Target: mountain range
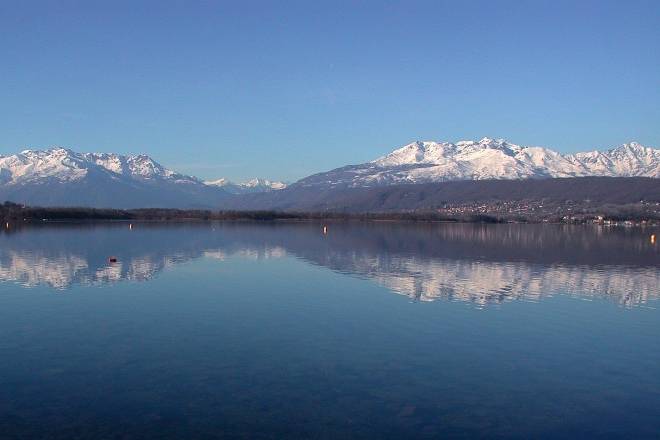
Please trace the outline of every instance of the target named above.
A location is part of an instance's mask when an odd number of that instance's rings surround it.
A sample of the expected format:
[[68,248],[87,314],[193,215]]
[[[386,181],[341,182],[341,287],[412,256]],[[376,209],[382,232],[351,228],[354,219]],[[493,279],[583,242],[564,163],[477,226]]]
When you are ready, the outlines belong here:
[[660,150],[643,146],[634,141],[604,152],[598,151],[565,155],[543,147],[522,147],[500,139],[483,138],[479,141],[441,142],[413,142],[371,162],[355,165],[350,165],[310,176],[297,182],[296,186],[333,187],[368,187],[398,184],[423,183],[464,180],[516,179],[600,176],[615,177],[660,177]]
[[449,181],[514,180],[585,177],[590,176],[660,178],[660,150],[631,142],[609,150],[572,154],[561,154],[547,148],[516,145],[501,139],[484,138],[479,141],[441,142],[413,142],[373,161],[356,165],[350,165],[306,177],[290,185],[263,179],[254,179],[244,183],[234,183],[226,179],[205,181],[167,169],[146,155],[127,156],[110,153],[78,153],[68,149],[28,150],[9,156],[0,156],[0,199],[40,206],[80,206],[125,208],[160,207],[228,209],[301,209],[296,199],[304,196],[307,200],[353,190],[364,190],[372,188],[396,188],[402,185],[436,184]]
[[198,207],[219,206],[232,195],[206,185],[197,178],[177,173],[164,167],[145,155],[128,156],[104,153],[79,153],[63,148],[53,148],[45,151],[26,150],[18,154],[0,158],[0,200],[9,200],[32,205],[49,206],[78,206],[136,208],[141,207]]
[[232,195],[270,191],[285,188],[287,184],[256,178],[244,183],[233,183],[226,179],[205,182],[195,177],[178,173],[164,167],[146,155],[127,156],[110,153],[79,153],[63,148],[53,148],[45,151],[25,150],[18,154],[0,158],[0,199],[4,198],[42,206],[59,205],[123,207],[193,207],[202,208],[219,205]]

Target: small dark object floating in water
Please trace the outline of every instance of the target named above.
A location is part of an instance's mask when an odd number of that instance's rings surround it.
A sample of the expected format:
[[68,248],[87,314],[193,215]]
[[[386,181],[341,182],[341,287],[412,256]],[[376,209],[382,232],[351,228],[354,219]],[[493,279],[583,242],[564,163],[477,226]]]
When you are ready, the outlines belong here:
[[115,257],[109,257],[108,260],[111,263],[117,263],[118,259]]

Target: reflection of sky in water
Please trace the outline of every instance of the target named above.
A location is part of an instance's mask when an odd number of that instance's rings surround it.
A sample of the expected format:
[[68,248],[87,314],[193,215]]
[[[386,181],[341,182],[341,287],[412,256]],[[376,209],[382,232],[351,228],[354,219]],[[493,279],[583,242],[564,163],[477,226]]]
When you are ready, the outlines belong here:
[[[584,297],[607,297],[627,306],[644,304],[660,295],[659,251],[646,239],[650,233],[644,230],[617,230],[598,228],[563,228],[551,226],[415,225],[333,225],[329,236],[319,235],[319,225],[280,225],[233,224],[208,226],[144,226],[128,233],[120,226],[38,228],[21,230],[17,234],[0,236],[0,279],[27,287],[45,285],[65,290],[74,284],[93,285],[123,281],[148,281],[162,271],[201,257],[222,261],[231,258],[259,260],[290,256],[343,273],[368,278],[393,291],[419,301],[433,301],[439,299],[466,301],[480,305],[518,299],[535,300],[554,294],[566,294]],[[116,263],[108,262],[107,255],[120,255]]]

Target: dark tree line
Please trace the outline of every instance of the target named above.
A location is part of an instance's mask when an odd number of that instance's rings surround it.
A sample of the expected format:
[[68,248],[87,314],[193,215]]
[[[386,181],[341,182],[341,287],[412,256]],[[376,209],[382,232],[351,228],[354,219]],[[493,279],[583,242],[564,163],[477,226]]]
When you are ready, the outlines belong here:
[[[246,211],[240,210],[227,210],[223,211],[152,208],[144,209],[105,209],[78,207],[31,207],[5,201],[0,207],[0,218],[2,222],[85,221],[220,221],[335,220],[376,221],[460,222],[481,223],[500,223],[505,222],[536,223],[544,221],[561,222],[565,220],[561,208],[552,209],[551,212],[522,214],[469,213],[450,215],[433,210],[396,212],[370,212],[364,213],[329,211],[314,212],[261,210]],[[655,211],[648,209],[640,209],[639,205],[629,204],[627,205],[605,205],[594,208],[580,209],[575,206],[570,211],[572,220],[587,222],[599,216],[615,221],[631,220],[636,221],[649,220],[657,222],[660,218]]]
[[455,222],[462,221],[492,223],[498,223],[500,219],[486,215],[475,215],[460,217],[451,217],[432,212],[371,213],[315,212],[299,212],[260,210],[256,211],[224,211],[165,209],[157,208],[124,210],[118,209],[103,209],[79,207],[29,207],[10,202],[6,202],[0,206],[0,218],[5,222],[62,221],[66,220],[83,221],[105,220],[110,221],[189,221],[193,220],[202,221],[227,220],[236,221],[242,220],[255,221],[294,220],[363,220],[418,221],[446,221]]

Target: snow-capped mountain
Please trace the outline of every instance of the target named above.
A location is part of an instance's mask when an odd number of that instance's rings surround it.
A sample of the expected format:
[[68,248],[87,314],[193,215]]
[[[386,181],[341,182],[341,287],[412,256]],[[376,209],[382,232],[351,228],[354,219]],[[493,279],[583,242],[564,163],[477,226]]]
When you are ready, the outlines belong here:
[[47,150],[26,150],[18,154],[0,157],[0,200],[11,200],[28,204],[49,206],[56,205],[63,206],[68,205],[106,207],[206,207],[217,206],[220,200],[229,196],[225,191],[207,186],[197,178],[177,173],[164,167],[146,155],[127,156],[103,153],[79,153],[63,148],[54,148]]
[[165,168],[146,155],[126,156],[116,154],[100,153],[77,153],[71,150],[59,147],[43,151],[35,150],[26,150],[12,156],[0,156],[0,184],[12,185],[46,181],[73,182],[81,180],[96,173],[105,174],[114,179],[153,180],[160,180],[178,183],[193,184],[201,183],[197,178],[180,174]]
[[232,194],[240,194],[264,192],[279,190],[286,188],[288,184],[281,182],[258,178],[252,179],[246,182],[239,183],[235,183],[225,178],[221,178],[216,180],[203,182],[207,185],[219,187]]
[[[164,167],[146,155],[124,155],[105,153],[78,153],[68,149],[28,150],[9,156],[0,156],[0,201],[8,200],[31,205],[52,206],[79,206],[120,208],[159,207],[219,209],[238,209],[248,207],[252,209],[299,209],[303,205],[318,206],[319,197],[336,195],[345,189],[380,187],[386,185],[493,179],[515,179],[594,176],[625,177],[638,176],[660,178],[660,150],[643,146],[634,142],[609,150],[563,155],[547,148],[515,145],[504,140],[485,138],[479,141],[441,142],[414,142],[368,163],[347,166],[304,178],[289,186],[281,182],[255,179],[242,183],[234,183],[226,179],[205,182],[195,177],[178,173]],[[316,190],[337,189],[334,193]]]
[[565,155],[543,147],[519,146],[500,139],[483,138],[479,141],[441,142],[415,142],[404,146],[386,155],[368,163],[347,166],[304,178],[291,186],[353,187],[376,186],[394,184],[440,182],[454,180],[510,179],[597,176],[624,177],[640,176],[660,178],[660,150],[642,146],[635,141],[604,152],[597,151]]

